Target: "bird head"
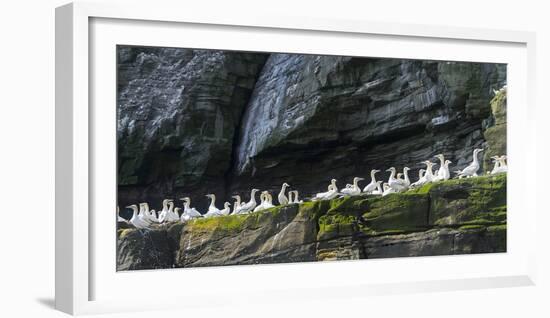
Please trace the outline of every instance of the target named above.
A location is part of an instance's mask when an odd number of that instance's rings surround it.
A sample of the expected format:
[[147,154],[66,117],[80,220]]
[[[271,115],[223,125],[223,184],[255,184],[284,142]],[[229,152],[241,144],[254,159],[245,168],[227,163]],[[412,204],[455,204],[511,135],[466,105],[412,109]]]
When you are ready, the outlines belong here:
[[205,195],[206,197],[211,198],[215,195],[212,194],[209,194]]
[[188,197],[184,197],[179,199],[182,201],[187,201],[185,202],[190,201],[190,198]]
[[445,160],[445,164],[447,165],[452,163],[453,162],[449,160]]
[[438,154],[433,157],[440,159],[441,160],[443,160],[443,154]]
[[138,207],[138,206],[134,204],[135,205],[131,205],[125,207],[128,209],[137,209]]
[[360,181],[365,179],[360,177],[356,177],[355,176],[354,181]]
[[392,167],[386,170],[388,172],[396,172],[396,168],[394,167]]
[[234,196],[230,196],[235,199],[237,199],[241,197],[238,195],[232,195]]
[[289,187],[289,183],[288,185],[285,181],[285,183],[283,183],[284,188],[285,187]]
[[411,169],[409,167],[405,167],[404,166],[403,171],[408,171]]

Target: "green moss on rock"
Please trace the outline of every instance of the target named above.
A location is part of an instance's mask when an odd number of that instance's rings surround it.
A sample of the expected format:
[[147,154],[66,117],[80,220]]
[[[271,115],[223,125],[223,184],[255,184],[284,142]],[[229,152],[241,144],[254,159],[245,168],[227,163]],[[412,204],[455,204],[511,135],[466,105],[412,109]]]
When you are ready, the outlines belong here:
[[318,240],[324,240],[329,239],[340,236],[349,236],[357,231],[357,220],[354,216],[337,214],[328,214],[320,217],[319,222],[319,231],[317,237]]
[[424,230],[428,225],[428,216],[430,200],[428,194],[422,194],[405,192],[405,193],[392,194],[382,197],[368,199],[366,212],[362,215],[364,222],[363,232],[367,233],[391,231],[394,232],[401,232]]
[[498,175],[496,176],[483,176],[474,178],[449,180],[449,181],[434,184],[430,191],[430,197],[431,201],[430,210],[430,225],[445,226],[453,225],[457,226],[469,224],[481,224],[485,225],[496,224],[501,224],[506,222],[506,175]]

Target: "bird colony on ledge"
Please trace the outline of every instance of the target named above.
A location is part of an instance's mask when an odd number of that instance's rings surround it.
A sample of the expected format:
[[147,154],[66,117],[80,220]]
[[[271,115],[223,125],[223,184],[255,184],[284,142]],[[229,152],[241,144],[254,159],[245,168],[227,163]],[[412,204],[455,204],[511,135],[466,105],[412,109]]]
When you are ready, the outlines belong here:
[[[157,214],[155,210],[150,210],[148,203],[135,204],[126,207],[133,211],[133,215],[129,221],[119,216],[119,210],[117,206],[117,217],[119,222],[129,223],[138,228],[147,228],[153,224],[160,224],[170,222],[186,222],[193,219],[253,213],[274,207],[271,194],[267,191],[262,191],[260,195],[260,205],[256,201],[256,193],[261,190],[252,189],[250,195],[250,201],[241,203],[241,198],[238,194],[231,197],[235,199],[232,209],[230,202],[225,202],[222,210],[216,208],[216,197],[213,193],[206,195],[211,201],[207,212],[201,213],[191,206],[191,198],[185,197],[180,199],[183,203],[183,212],[180,207],[175,207],[174,201],[170,199],[163,200],[162,210]],[[411,183],[408,175],[409,167],[403,167],[403,173],[397,173],[396,167],[392,167],[387,170],[390,174],[388,181],[382,184],[382,180],[376,180],[376,175],[380,170],[372,169],[371,174],[371,182],[361,190],[358,183],[365,178],[355,177],[352,184],[347,184],[345,188],[339,190],[336,184],[337,179],[332,179],[326,192],[317,193],[310,201],[330,200],[340,197],[357,196],[363,194],[384,196],[389,194],[402,192],[419,187],[428,183],[441,181],[450,179],[449,165],[453,162],[444,159],[443,154],[439,154],[434,157],[440,160],[440,168],[434,172],[432,168],[436,164],[428,160],[421,162],[426,165],[426,169],[420,169],[417,182]],[[457,178],[465,178],[476,177],[480,166],[477,156],[484,149],[473,149],[473,160],[470,165],[461,170],[454,171]],[[304,202],[298,199],[299,195],[298,190],[288,191],[288,197],[286,189],[291,186],[284,182],[277,198],[280,205],[297,204]],[[495,166],[488,174],[507,173],[506,155],[491,157]]]

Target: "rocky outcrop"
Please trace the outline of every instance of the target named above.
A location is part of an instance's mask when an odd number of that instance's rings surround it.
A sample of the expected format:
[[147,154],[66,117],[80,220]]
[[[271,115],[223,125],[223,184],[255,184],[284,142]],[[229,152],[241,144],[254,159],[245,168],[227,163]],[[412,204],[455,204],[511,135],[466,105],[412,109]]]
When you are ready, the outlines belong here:
[[415,190],[383,197],[363,196],[283,206],[256,213],[195,220],[184,224],[179,223],[148,230],[127,229],[118,231],[118,270],[157,268],[209,266],[243,264],[277,263],[419,256],[506,252],[506,175],[496,175],[434,183]]
[[487,127],[484,131],[484,138],[486,139],[487,147],[484,156],[484,167],[492,167],[491,160],[491,156],[500,156],[507,153],[506,151],[507,129],[507,115],[506,107],[507,103],[507,91],[503,89],[498,91],[490,102],[491,110],[491,115],[485,122]]
[[231,167],[235,135],[240,123],[240,119],[255,85],[256,79],[268,55],[234,52],[167,48],[119,47],[118,52],[118,122],[117,126],[119,205],[124,206],[131,203],[146,201],[156,205],[167,195],[182,193],[198,197],[206,203],[204,196],[207,192],[222,194],[226,191],[225,176]]
[[247,196],[251,187],[274,191],[284,182],[288,182],[305,197],[326,187],[327,180],[335,178],[344,183],[355,176],[367,176],[370,169],[408,166],[413,169],[421,168],[419,162],[441,152],[453,162],[451,169],[462,168],[470,162],[472,148],[487,145],[497,153],[503,150],[502,130],[505,126],[505,99],[499,101],[497,109],[491,108],[492,89],[498,89],[505,84],[506,66],[494,64],[304,55],[251,53],[165,48],[119,47],[118,52],[118,203],[122,207],[130,203],[146,201],[158,208],[163,197],[191,196],[196,207],[203,212],[207,205],[206,193],[215,193],[220,201],[230,201],[230,195],[237,193]]

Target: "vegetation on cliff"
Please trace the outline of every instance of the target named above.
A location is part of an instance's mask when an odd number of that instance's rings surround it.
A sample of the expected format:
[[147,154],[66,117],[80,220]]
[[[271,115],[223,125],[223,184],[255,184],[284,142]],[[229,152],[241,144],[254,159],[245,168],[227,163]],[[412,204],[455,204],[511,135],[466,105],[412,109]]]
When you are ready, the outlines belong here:
[[150,230],[119,229],[118,270],[126,269],[206,266],[365,258],[458,254],[467,253],[502,252],[506,251],[506,174],[463,179],[456,179],[429,184],[417,189],[402,193],[391,194],[383,197],[367,195],[276,207],[264,211],[243,215],[235,215],[193,220],[185,224],[167,225]]

